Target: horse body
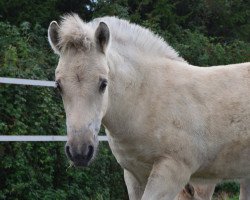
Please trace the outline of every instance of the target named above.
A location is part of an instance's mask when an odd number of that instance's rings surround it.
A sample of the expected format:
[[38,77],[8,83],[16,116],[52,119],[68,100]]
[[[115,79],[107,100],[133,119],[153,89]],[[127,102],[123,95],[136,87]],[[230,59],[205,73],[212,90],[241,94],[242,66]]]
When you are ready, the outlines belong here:
[[[118,117],[115,111],[110,114],[116,121],[114,128],[109,125],[108,112],[104,119],[104,123],[109,131],[109,142],[113,153],[122,167],[128,171],[139,180],[139,185],[145,186],[155,161],[162,158],[172,157],[186,163],[193,171],[191,179],[221,179],[244,178],[249,175],[249,161],[248,156],[250,152],[249,143],[249,105],[250,99],[245,98],[246,92],[250,87],[250,81],[243,78],[248,72],[250,64],[238,66],[226,66],[197,70],[196,67],[184,66],[186,69],[180,67],[179,73],[176,69],[178,64],[184,65],[178,62],[170,64],[175,67],[175,72],[169,73],[173,76],[167,80],[163,78],[158,78],[167,73],[160,73],[155,80],[146,79],[150,83],[141,83],[147,85],[147,92],[139,91],[137,93],[143,93],[143,102],[138,101],[138,96],[133,87],[130,92],[136,95],[132,99],[128,91],[118,99],[114,100],[119,104],[119,108],[115,108],[115,104],[111,103],[112,109],[119,110]],[[243,74],[236,79],[235,74],[239,74],[239,67]],[[151,83],[153,88],[156,84],[157,91],[149,89]],[[164,80],[163,83],[157,83],[158,79]],[[179,74],[182,79],[187,78],[180,83]],[[125,107],[121,111],[121,105]],[[122,120],[118,120],[120,114]],[[123,115],[128,117],[126,120]],[[158,68],[164,68],[163,65]]]
[[[206,68],[200,68],[186,63],[171,47],[147,30],[116,18],[100,18],[88,23],[84,23],[76,16],[67,16],[59,27],[54,21],[49,27],[49,39],[52,47],[60,56],[60,61],[57,69],[56,80],[64,85],[63,99],[66,112],[69,140],[66,146],[66,152],[70,159],[77,165],[85,165],[92,159],[93,151],[96,147],[95,136],[99,129],[101,119],[107,130],[111,149],[117,160],[123,168],[130,199],[173,199],[190,180],[206,179],[210,180],[219,179],[244,178],[250,175],[250,162],[247,158],[250,152],[250,97],[249,93],[250,83],[250,63],[239,64]],[[104,91],[101,86],[98,92],[95,88],[98,81],[103,86],[103,79],[108,80],[108,88]]]
[[[214,68],[197,68],[181,62],[169,60],[164,60],[161,66],[157,66],[154,70],[153,63],[148,62],[151,69],[145,76],[151,76],[146,78],[142,77],[145,82],[139,82],[131,83],[131,88],[124,89],[118,88],[127,93],[119,94],[115,93],[114,102],[110,99],[110,106],[104,119],[104,124],[110,132],[110,145],[120,164],[126,169],[131,171],[138,170],[133,174],[140,174],[143,165],[150,171],[154,161],[160,157],[169,156],[177,157],[191,164],[195,171],[192,177],[219,178],[244,177],[248,172],[249,161],[246,157],[250,154],[249,141],[250,138],[249,133],[250,128],[249,123],[250,98],[246,98],[246,92],[250,87],[250,83],[249,78],[244,78],[245,75],[249,74],[249,64],[216,67]],[[117,76],[117,82],[121,81],[123,76]],[[132,167],[127,166],[132,164],[140,168]],[[114,87],[118,85],[120,87],[118,83],[114,83]],[[119,91],[117,87],[113,91]],[[138,102],[138,98],[144,100]],[[148,68],[144,64],[143,68]],[[229,164],[234,160],[234,164]],[[142,87],[146,88],[144,92]],[[170,68],[175,65],[174,69]],[[165,64],[169,62],[169,66]],[[111,126],[115,123],[115,127]]]

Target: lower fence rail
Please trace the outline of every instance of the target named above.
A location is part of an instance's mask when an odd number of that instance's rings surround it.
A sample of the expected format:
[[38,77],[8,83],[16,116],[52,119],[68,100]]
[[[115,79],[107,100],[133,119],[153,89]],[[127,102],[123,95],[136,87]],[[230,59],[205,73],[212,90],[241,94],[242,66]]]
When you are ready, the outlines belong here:
[[[40,142],[54,142],[67,141],[67,136],[63,136],[47,135],[0,135],[0,142]],[[108,141],[108,140],[107,136],[98,136],[99,141]]]

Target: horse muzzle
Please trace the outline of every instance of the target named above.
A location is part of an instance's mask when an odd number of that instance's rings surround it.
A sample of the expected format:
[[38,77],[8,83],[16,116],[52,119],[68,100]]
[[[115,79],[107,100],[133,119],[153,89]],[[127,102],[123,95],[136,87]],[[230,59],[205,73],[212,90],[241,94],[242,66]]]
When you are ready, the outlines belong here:
[[84,137],[76,137],[78,138],[70,139],[69,139],[65,146],[65,152],[68,158],[73,162],[74,166],[88,166],[94,155],[96,146],[92,140],[86,140],[86,137],[84,140]]

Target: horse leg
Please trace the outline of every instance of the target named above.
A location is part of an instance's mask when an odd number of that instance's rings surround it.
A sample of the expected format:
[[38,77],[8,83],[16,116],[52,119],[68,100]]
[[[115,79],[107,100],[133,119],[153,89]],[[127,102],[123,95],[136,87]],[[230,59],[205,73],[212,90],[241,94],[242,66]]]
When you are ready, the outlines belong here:
[[198,199],[199,198],[203,200],[211,200],[213,195],[216,184],[217,183],[213,183],[209,184],[197,184],[199,185],[194,184],[194,189],[196,194],[193,196],[197,196],[196,198]]
[[173,200],[182,189],[188,182],[190,178],[191,172],[189,167],[185,164],[174,159],[170,158],[164,158],[154,163],[150,176],[149,176],[147,184],[143,195],[142,200]]
[[195,190],[193,186],[193,184],[192,186],[189,182],[182,191],[176,196],[174,200],[200,200],[198,199],[197,199],[193,196],[195,196]]
[[128,192],[129,198],[131,200],[140,200],[142,197],[143,192],[145,188],[145,185],[144,187],[140,185],[140,184],[136,179],[132,173],[125,169],[124,170],[124,177]]
[[239,199],[242,200],[250,200],[250,179],[244,179],[240,181],[240,195]]
[[211,200],[213,195],[214,190],[216,185],[216,183],[202,184],[192,183],[188,183],[185,187],[178,195],[175,199],[176,200]]
[[211,200],[215,189],[216,183],[212,183],[208,184],[193,184],[194,190],[195,191],[194,194],[194,199],[209,200]]

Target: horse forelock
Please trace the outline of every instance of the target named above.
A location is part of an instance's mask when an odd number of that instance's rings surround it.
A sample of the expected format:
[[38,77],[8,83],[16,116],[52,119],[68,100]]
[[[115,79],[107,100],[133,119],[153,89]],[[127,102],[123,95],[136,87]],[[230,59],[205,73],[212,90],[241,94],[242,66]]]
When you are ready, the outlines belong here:
[[64,15],[61,20],[59,24],[58,40],[59,38],[58,47],[59,47],[61,51],[71,48],[81,49],[87,51],[85,50],[89,50],[94,43],[94,32],[92,28],[86,23],[80,19],[80,17],[76,14],[72,14],[70,15]]

